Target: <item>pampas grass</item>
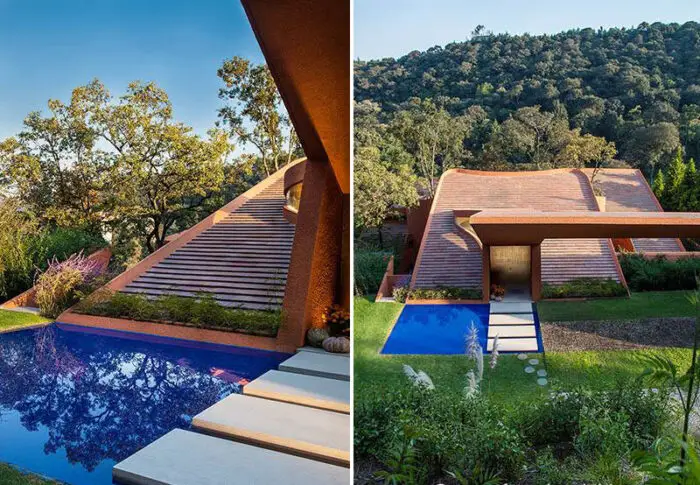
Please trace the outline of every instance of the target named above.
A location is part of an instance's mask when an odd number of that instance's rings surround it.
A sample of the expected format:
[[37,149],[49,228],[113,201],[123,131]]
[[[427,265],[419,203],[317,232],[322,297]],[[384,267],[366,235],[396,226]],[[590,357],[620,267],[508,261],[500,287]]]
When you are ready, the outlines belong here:
[[467,381],[466,386],[464,390],[465,397],[468,399],[475,397],[479,392],[479,384],[477,380],[473,370],[470,370],[467,374]]
[[499,354],[499,335],[497,334],[494,339],[492,351],[490,359],[490,367],[492,370],[496,368],[498,360]]
[[409,365],[403,364],[403,371],[405,375],[406,375],[413,385],[417,387],[421,387],[430,390],[436,389],[435,388],[434,384],[429,376],[425,372],[421,370],[417,372]]

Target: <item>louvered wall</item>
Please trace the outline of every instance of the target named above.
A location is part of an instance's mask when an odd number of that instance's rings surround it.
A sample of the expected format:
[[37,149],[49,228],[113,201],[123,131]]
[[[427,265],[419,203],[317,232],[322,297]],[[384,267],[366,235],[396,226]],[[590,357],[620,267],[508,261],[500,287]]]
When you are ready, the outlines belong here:
[[138,293],[153,297],[168,295],[195,297],[200,293],[211,295],[223,305],[248,309],[277,309],[282,305],[295,228],[283,216],[285,201],[282,177],[236,210],[177,250],[122,289],[126,293]]

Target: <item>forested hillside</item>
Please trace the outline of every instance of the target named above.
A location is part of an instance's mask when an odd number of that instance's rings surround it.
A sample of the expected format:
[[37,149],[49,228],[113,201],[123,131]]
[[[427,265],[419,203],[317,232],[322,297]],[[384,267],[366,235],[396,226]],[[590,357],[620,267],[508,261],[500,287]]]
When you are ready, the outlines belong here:
[[[414,198],[410,173],[428,193],[434,190],[430,180],[448,168],[458,166],[495,169],[541,169],[564,166],[628,165],[641,168],[651,180],[660,169],[665,171],[681,146],[685,161],[700,154],[700,23],[690,22],[682,24],[643,23],[636,28],[588,29],[573,30],[554,35],[531,35],[485,34],[480,26],[468,40],[405,55],[400,58],[355,62],[356,168],[361,183],[370,171],[384,173],[382,185],[390,184],[403,200]],[[391,200],[379,198],[381,186],[366,188],[374,194],[363,214],[363,200],[358,200],[359,227],[370,225]]]

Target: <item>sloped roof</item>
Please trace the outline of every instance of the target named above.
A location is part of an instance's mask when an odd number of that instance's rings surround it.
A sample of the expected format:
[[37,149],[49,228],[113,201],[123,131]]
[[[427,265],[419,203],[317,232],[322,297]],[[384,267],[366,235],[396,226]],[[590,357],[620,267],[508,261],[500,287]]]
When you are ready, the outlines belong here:
[[210,295],[222,305],[255,310],[277,309],[282,305],[295,230],[284,216],[283,208],[286,203],[284,192],[284,172],[302,161],[297,161],[284,167],[196,225],[182,233],[175,239],[109,283],[107,287],[121,292],[142,294],[151,297],[170,295],[196,297],[200,294]]
[[[606,197],[606,212],[659,212],[663,210],[642,173],[636,169],[604,169],[595,177]],[[670,239],[656,238],[654,239],[632,239],[633,244],[638,251],[650,252],[685,251],[679,239]],[[593,169],[584,169],[584,173],[591,177]]]
[[[458,169],[445,172],[440,181],[419,253],[412,281],[414,287],[454,286],[467,288],[481,287],[482,269],[481,249],[477,241],[455,226],[453,211],[467,209],[529,209],[543,211],[596,211],[598,207],[588,177],[582,171],[574,169],[562,169],[534,172],[485,172]],[[593,276],[621,281],[619,267],[610,241],[606,239],[560,239],[544,241],[541,248],[542,260],[542,278],[544,283],[557,283],[583,276]]]

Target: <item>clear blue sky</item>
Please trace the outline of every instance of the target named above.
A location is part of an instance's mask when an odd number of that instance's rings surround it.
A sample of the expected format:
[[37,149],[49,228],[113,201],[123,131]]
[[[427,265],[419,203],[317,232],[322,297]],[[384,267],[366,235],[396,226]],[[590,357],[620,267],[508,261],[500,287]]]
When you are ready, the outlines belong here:
[[354,58],[364,60],[388,57],[399,57],[413,50],[425,50],[430,47],[465,40],[477,25],[481,24],[495,33],[530,34],[554,33],[573,28],[624,27],[636,26],[643,21],[651,23],[657,21],[682,23],[689,20],[700,21],[700,0],[586,0],[580,1],[548,0],[354,0]]
[[121,94],[131,80],[154,81],[168,92],[174,105],[175,117],[203,134],[216,121],[216,110],[220,105],[217,95],[220,84],[215,72],[224,59],[236,55],[251,59],[258,63],[264,60],[239,0],[0,0],[0,139],[15,134],[21,127],[23,118],[32,110],[46,110],[46,103],[50,97],[68,101],[72,89],[97,77],[104,82],[113,94]]

